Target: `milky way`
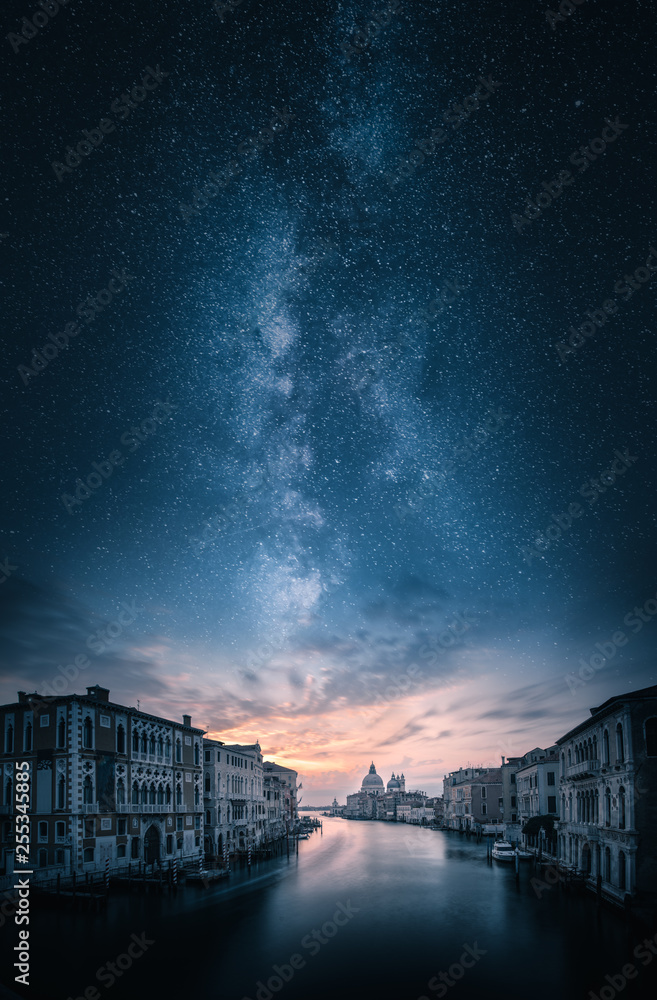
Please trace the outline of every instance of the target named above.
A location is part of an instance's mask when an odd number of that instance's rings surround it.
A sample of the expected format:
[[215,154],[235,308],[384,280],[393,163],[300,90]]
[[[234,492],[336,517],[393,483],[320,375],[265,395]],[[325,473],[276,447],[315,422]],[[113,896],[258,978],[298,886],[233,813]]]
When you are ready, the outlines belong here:
[[[137,602],[134,622],[94,660],[89,683],[107,683],[113,696],[172,716],[189,707],[214,734],[253,739],[310,774],[317,790],[346,791],[378,746],[381,764],[416,774],[430,788],[447,767],[548,744],[612,693],[656,682],[650,620],[585,685],[566,682],[633,610],[654,596],[654,276],[654,42],[648,4],[589,3],[554,21],[540,2],[470,9],[464,2],[222,4],[185,11],[166,1],[154,8],[121,0],[109,9],[67,5],[30,39],[5,39],[6,146],[9,152],[0,240],[5,261],[3,407],[6,446],[2,539],[9,575],[0,588],[6,702],[20,689],[39,689],[127,602]],[[4,14],[5,36],[18,32],[31,4],[13,0]]]

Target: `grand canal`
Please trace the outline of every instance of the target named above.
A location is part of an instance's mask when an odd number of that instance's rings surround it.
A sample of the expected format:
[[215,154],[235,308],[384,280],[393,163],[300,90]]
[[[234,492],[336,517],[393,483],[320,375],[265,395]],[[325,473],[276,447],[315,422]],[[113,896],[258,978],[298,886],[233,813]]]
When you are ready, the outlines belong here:
[[[96,914],[39,909],[35,904],[31,923],[32,987],[16,991],[31,998],[104,997],[195,997],[222,1000],[266,1000],[279,995],[288,1000],[318,997],[415,1000],[419,997],[487,998],[590,998],[590,993],[610,1000],[614,989],[604,975],[618,978],[624,966],[632,962],[639,972],[619,993],[628,998],[654,995],[657,960],[644,964],[631,954],[650,929],[639,931],[614,912],[596,909],[593,899],[555,886],[536,890],[530,880],[540,874],[524,862],[518,886],[512,869],[486,861],[486,846],[446,833],[400,825],[324,819],[323,834],[316,832],[295,853],[253,866],[210,888],[189,886],[175,894],[112,896],[106,910]],[[126,952],[134,934],[141,943],[131,953],[143,952],[116,978],[107,965]],[[13,985],[6,962],[9,947],[16,943],[16,927],[8,921],[2,930],[3,982]]]

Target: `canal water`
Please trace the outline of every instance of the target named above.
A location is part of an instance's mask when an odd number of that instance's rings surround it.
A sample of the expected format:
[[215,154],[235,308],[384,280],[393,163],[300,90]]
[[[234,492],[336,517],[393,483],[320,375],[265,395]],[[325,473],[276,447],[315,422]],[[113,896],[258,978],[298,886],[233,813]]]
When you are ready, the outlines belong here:
[[[621,914],[605,909],[598,911],[592,898],[559,888],[530,884],[539,874],[528,861],[522,864],[519,886],[512,867],[486,861],[486,847],[453,834],[403,825],[323,818],[324,829],[299,844],[299,852],[252,866],[209,888],[189,886],[174,894],[114,896],[102,913],[34,910],[31,920],[32,978],[29,991],[17,986],[16,992],[33,1000],[106,997],[142,1000],[152,997],[215,1000],[300,1000],[392,998],[406,1000],[428,997],[552,1000],[566,998],[655,997],[657,961],[631,955],[649,931],[630,927]],[[8,955],[17,938],[17,928],[8,920],[2,929],[2,982],[12,986]],[[106,964],[125,954],[135,935],[142,942],[131,950],[136,957],[117,979]],[[637,975],[625,981],[622,969],[632,962]]]

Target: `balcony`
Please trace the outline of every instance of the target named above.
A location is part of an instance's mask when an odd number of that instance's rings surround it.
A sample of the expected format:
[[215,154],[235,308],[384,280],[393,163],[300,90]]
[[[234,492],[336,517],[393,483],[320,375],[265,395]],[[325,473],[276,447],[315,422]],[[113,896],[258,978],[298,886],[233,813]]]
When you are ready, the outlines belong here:
[[570,766],[566,770],[566,775],[568,779],[576,780],[596,776],[600,769],[600,760],[585,760]]
[[81,807],[81,811],[88,814],[91,813],[98,813],[99,809],[98,803],[83,803]]

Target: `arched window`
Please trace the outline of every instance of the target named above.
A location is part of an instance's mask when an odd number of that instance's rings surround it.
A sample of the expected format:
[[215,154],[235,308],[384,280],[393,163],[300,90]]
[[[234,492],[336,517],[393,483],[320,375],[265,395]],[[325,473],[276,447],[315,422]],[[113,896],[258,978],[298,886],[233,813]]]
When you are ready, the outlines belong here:
[[137,781],[134,781],[132,785],[132,804],[136,806],[139,802],[139,789]]
[[182,805],[182,790],[181,786],[177,786],[176,789],[176,805],[178,806]]
[[120,778],[117,783],[117,787],[116,796],[117,805],[123,805],[125,802],[125,784],[124,779]]
[[161,783],[160,785],[159,783],[157,791],[157,805],[164,805],[164,789]]
[[619,790],[619,819],[618,823],[619,829],[626,829],[626,795],[624,787],[621,786]]
[[608,786],[605,790],[605,826],[608,827],[611,825],[611,794],[610,789]]
[[58,779],[57,792],[57,804],[58,808],[63,809],[65,808],[66,794],[66,785],[64,776],[63,775]]
[[117,728],[117,752],[121,754],[125,754],[126,746],[126,737],[124,725],[120,724]]
[[9,723],[6,730],[5,737],[5,751],[9,753],[13,752],[14,744],[14,732],[13,725]]
[[13,804],[13,781],[11,777],[9,777],[6,782],[5,787],[5,800],[4,798],[5,805],[12,806]]
[[24,742],[24,751],[27,752],[32,750],[32,725],[29,721],[25,727]]
[[621,723],[618,723],[616,727],[616,756],[618,762],[624,762],[625,758],[624,745],[623,728]]
[[175,750],[176,758],[176,762],[180,763],[182,760],[182,745],[179,737],[176,740]]
[[156,746],[156,752],[159,757],[163,756],[163,741],[161,736],[158,736]]
[[573,818],[573,802],[572,793],[570,793],[568,800],[568,818],[571,822]]
[[141,788],[141,804],[144,805],[148,804],[148,789],[146,784],[144,783]]
[[604,866],[604,877],[607,882],[611,882],[611,852],[609,846],[605,847],[604,856],[605,861]]
[[194,747],[194,763],[198,766],[200,762],[200,754],[199,745],[196,743]]
[[621,850],[618,857],[619,871],[619,888],[625,891],[627,882],[626,873],[626,854]]
[[567,752],[568,756],[568,767],[570,767],[572,762],[572,760],[571,749],[569,748]]
[[149,804],[154,805],[156,804],[156,788],[154,783],[151,783],[149,790]]
[[83,802],[86,804],[93,804],[93,786],[92,781],[89,775],[84,777],[83,788]]
[[85,719],[83,727],[83,747],[87,749],[93,748],[93,727],[91,719],[88,715]]
[[593,760],[597,760],[598,753],[597,740],[597,734],[593,736],[592,746]]
[[221,824],[221,806],[217,806],[217,820],[218,824]]
[[57,744],[59,748],[65,747],[66,743],[66,724],[65,719],[61,717],[58,724],[57,733]]
[[605,728],[603,735],[603,764],[608,765],[610,762],[609,735],[607,730]]
[[165,743],[165,758],[170,760],[171,752],[171,739],[167,736]]
[[194,798],[195,806],[199,806],[200,802],[200,795],[198,786],[196,786],[194,794]]
[[145,732],[142,732],[141,737],[141,742],[140,740],[141,745],[140,749],[142,754],[147,754],[147,737]]
[[132,737],[132,749],[134,753],[139,752],[139,734],[137,730],[133,730]]
[[149,754],[154,755],[155,753],[155,739],[153,735],[151,735],[149,739],[149,746],[148,750]]
[[210,810],[206,810],[206,817],[205,822],[206,820],[206,825],[211,825],[212,821],[211,816],[211,812]]
[[565,778],[565,755],[562,751],[561,756],[561,776]]
[[651,717],[645,721],[645,731],[646,753],[648,757],[657,757],[657,717]]
[[211,778],[209,773],[206,773],[204,780],[204,789],[205,793],[209,794],[211,790]]
[[171,789],[169,785],[167,785],[165,791],[165,801],[167,805],[171,805]]

